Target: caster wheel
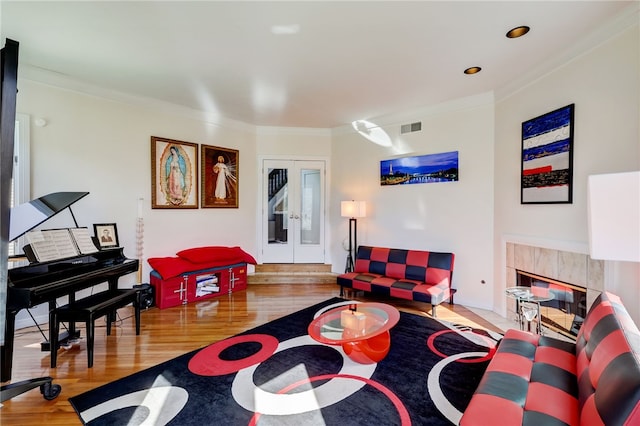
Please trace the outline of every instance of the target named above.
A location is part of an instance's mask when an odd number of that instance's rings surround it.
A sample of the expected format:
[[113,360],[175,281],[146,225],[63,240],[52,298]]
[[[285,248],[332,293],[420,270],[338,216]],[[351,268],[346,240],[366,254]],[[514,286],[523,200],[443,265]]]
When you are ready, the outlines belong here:
[[48,382],[40,386],[40,390],[43,395],[44,398],[49,401],[54,399],[60,394],[61,390],[61,386],[57,384],[53,384],[50,382]]

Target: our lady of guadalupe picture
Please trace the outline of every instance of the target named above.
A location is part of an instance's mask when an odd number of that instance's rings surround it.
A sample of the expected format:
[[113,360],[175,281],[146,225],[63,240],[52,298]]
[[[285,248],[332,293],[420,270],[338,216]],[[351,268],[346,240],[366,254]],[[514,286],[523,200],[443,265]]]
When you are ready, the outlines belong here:
[[152,181],[152,208],[198,208],[198,153],[197,144],[156,137],[151,137]]

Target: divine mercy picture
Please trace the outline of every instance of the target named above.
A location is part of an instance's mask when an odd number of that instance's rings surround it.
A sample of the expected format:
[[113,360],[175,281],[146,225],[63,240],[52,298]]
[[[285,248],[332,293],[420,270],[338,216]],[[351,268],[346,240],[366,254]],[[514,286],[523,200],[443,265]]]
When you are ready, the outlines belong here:
[[239,154],[238,150],[205,145],[201,145],[201,180],[202,184],[201,195],[201,207],[206,208],[238,208],[238,192]]
[[151,137],[152,179],[152,208],[198,208],[198,155],[197,144],[156,137]]

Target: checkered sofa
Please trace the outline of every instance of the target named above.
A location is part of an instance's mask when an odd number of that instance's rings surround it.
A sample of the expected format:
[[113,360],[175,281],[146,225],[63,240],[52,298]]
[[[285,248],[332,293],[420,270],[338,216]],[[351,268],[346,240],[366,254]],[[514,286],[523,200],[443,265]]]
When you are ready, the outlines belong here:
[[513,329],[507,331],[460,421],[460,426],[489,425],[595,425],[640,425],[640,333],[618,297],[605,291],[595,300],[587,315],[574,344]]
[[453,305],[453,296],[455,292],[451,287],[454,259],[454,253],[447,253],[365,246],[359,246],[353,272],[347,272],[337,277],[337,282],[341,287],[341,297],[345,288],[387,295],[393,297],[429,303],[432,305],[432,314],[435,318],[435,306],[448,299]]

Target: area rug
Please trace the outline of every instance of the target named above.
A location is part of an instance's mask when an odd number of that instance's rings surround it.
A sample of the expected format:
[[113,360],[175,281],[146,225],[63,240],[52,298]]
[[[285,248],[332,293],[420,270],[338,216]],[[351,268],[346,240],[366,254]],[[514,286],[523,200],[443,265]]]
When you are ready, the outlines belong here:
[[374,364],[359,364],[348,358],[339,346],[328,346],[314,341],[307,333],[308,324],[318,315],[333,307],[355,302],[334,298],[150,368],[71,398],[70,402],[84,423],[91,425],[351,425],[446,425],[457,424],[481,378],[501,336],[487,331],[462,327],[418,315],[402,313],[398,324],[391,329],[391,348],[385,359]]

